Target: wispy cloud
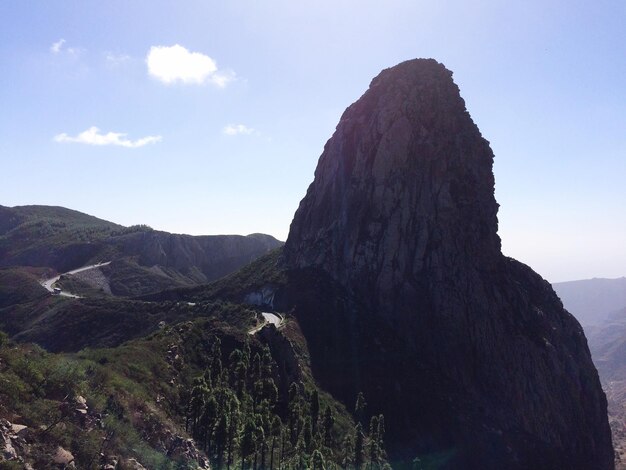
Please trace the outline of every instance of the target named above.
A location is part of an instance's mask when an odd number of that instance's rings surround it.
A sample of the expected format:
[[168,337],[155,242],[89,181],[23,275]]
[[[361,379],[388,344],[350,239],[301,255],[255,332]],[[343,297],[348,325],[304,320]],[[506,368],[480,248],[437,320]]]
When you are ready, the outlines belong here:
[[254,135],[259,136],[260,132],[254,129],[243,124],[239,124],[235,125],[229,124],[222,129],[222,133],[229,136],[244,135]]
[[221,88],[225,87],[235,76],[234,72],[218,70],[217,64],[210,56],[197,52],[191,52],[183,46],[177,44],[173,46],[152,46],[146,57],[146,62],[149,74],[159,80],[167,84],[179,82],[187,84],[196,84],[211,83]]
[[162,136],[147,136],[133,141],[124,137],[128,134],[123,133],[109,132],[103,135],[98,128],[94,126],[81,133],[74,137],[72,137],[64,133],[55,136],[54,141],[61,143],[79,143],[100,146],[108,145],[119,146],[129,148],[135,148],[142,147],[148,144],[159,142],[162,140]]
[[79,55],[83,50],[82,48],[70,47],[65,47],[66,40],[62,38],[55,42],[51,45],[49,49],[52,54],[59,54],[63,53],[74,56]]
[[61,50],[66,41],[64,41],[66,40],[61,38],[60,40],[54,43],[50,46],[50,52],[55,53],[53,54],[58,54]]
[[117,66],[127,62],[132,58],[126,54],[115,54],[111,52],[105,52],[104,56],[106,61],[107,65],[112,66]]

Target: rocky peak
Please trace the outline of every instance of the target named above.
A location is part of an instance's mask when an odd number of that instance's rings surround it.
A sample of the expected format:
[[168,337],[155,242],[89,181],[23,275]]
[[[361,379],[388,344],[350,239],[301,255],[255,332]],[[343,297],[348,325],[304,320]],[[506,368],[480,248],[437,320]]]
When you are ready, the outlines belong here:
[[434,60],[417,59],[405,62],[382,72],[373,80],[368,91],[345,111],[333,136],[326,145],[315,173],[315,178],[294,217],[286,247],[287,258],[292,266],[319,266],[335,278],[365,292],[376,292],[383,302],[396,297],[398,289],[411,290],[411,281],[421,276],[441,276],[444,271],[460,264],[479,265],[474,268],[489,269],[500,252],[500,242],[497,232],[497,204],[494,199],[493,154],[468,113],[450,71]]
[[613,454],[604,397],[581,326],[564,308],[548,283],[526,266],[501,254],[492,168],[493,153],[472,120],[449,71],[435,60],[408,60],[379,74],[365,94],[346,110],[319,161],[314,180],[296,212],[284,252],[290,283],[276,295],[275,303],[295,313],[309,345],[314,373],[321,384],[351,407],[357,391],[364,391],[372,409],[384,411],[389,431],[388,443],[393,457],[410,462],[415,456],[439,459],[436,468],[457,469],[613,469]]

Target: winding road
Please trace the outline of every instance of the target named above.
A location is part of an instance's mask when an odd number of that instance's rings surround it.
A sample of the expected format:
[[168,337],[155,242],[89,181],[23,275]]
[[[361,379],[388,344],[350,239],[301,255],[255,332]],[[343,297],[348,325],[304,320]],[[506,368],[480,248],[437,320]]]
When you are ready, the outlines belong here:
[[264,327],[269,324],[273,324],[277,329],[284,324],[284,318],[278,314],[274,313],[266,312],[262,312],[262,314],[264,321],[259,325],[253,328],[247,332],[251,335],[254,335]]
[[[70,275],[108,265],[112,261],[108,261],[86,266],[73,270],[67,272],[48,279],[41,280],[40,283],[45,289],[54,294],[54,284],[64,275]],[[284,323],[284,319],[280,314],[268,312],[262,312],[263,322],[248,331],[249,335],[254,335],[268,324],[272,324],[277,328],[281,327]],[[57,295],[70,298],[82,298],[79,296],[65,291],[61,291]],[[187,303],[191,306],[197,305],[195,303],[189,302]]]
[[[78,273],[84,271],[101,267],[110,264],[110,261],[108,261],[82,267],[59,275],[52,278],[47,279],[40,281],[40,284],[51,293],[54,293],[54,289],[53,285],[59,280],[61,276],[66,275],[70,275]],[[76,298],[80,298],[80,296],[63,291],[61,291],[58,295],[65,297]]]

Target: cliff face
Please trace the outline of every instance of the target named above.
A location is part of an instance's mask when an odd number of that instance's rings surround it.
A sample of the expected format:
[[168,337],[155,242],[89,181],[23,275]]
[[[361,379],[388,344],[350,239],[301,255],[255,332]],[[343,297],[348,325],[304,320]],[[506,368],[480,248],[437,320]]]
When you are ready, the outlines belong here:
[[445,468],[613,469],[613,455],[604,397],[580,324],[566,311],[548,283],[523,264],[502,256],[497,231],[497,204],[494,198],[493,154],[470,117],[448,70],[433,60],[412,60],[382,72],[362,97],[346,110],[320,158],[315,177],[293,220],[283,256],[294,280],[276,299],[283,306],[293,306],[310,347],[314,372],[327,388],[348,403],[360,389],[366,392],[373,413],[380,408],[389,420],[390,448],[396,457],[410,459],[418,455]]

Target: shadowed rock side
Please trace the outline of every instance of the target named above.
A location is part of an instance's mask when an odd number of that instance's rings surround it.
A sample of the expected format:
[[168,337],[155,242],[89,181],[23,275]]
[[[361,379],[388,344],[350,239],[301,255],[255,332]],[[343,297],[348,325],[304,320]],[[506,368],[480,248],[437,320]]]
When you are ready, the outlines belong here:
[[407,461],[416,456],[441,468],[484,469],[613,469],[613,456],[605,399],[580,325],[564,308],[548,283],[526,266],[502,255],[497,230],[497,204],[494,198],[493,153],[469,115],[448,70],[433,60],[412,60],[386,70],[373,80],[368,91],[344,113],[333,137],[327,143],[316,170],[314,180],[295,215],[284,253],[290,281],[276,296],[276,305],[294,309],[310,348],[314,373],[327,389],[351,405],[358,390],[365,391],[372,412],[384,411],[389,424],[389,446],[394,458]]

